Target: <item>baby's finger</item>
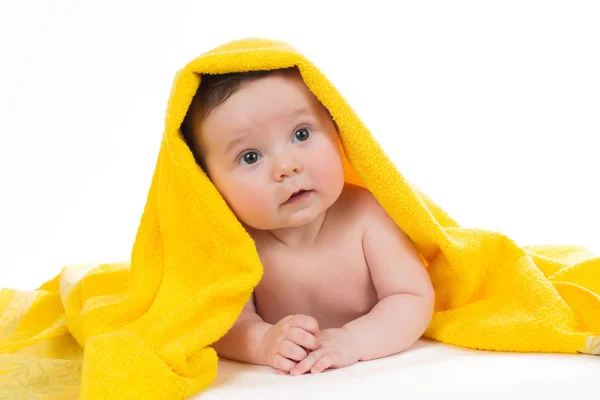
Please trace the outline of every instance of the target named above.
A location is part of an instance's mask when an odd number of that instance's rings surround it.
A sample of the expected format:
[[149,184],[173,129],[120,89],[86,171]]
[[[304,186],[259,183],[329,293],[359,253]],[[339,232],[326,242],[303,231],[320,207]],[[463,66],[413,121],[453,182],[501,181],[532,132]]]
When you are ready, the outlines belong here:
[[301,328],[314,335],[319,335],[319,328],[318,321],[313,317],[307,315],[299,314],[294,316],[288,321],[289,327],[296,327]]
[[[284,334],[284,338],[306,349],[315,350],[319,347],[319,343],[317,338],[312,334],[301,328],[295,327],[290,327]],[[305,354],[303,358],[307,356]]]
[[277,368],[275,368],[276,374],[279,375],[284,375],[289,373],[285,371]]
[[315,363],[321,356],[324,352],[324,349],[319,349],[312,352],[303,360],[290,370],[290,374],[295,376],[304,374],[312,368]]
[[297,363],[291,360],[286,358],[279,354],[275,354],[273,358],[273,365],[272,365],[276,370],[278,369],[284,371],[284,372],[288,372],[297,365]]
[[304,359],[307,355],[307,352],[303,348],[292,342],[288,340],[284,340],[279,346],[278,353],[284,357],[291,360],[300,361]]
[[325,353],[318,359],[312,367],[311,369],[311,373],[316,374],[320,373],[331,366],[333,363],[333,358],[331,354],[332,353]]

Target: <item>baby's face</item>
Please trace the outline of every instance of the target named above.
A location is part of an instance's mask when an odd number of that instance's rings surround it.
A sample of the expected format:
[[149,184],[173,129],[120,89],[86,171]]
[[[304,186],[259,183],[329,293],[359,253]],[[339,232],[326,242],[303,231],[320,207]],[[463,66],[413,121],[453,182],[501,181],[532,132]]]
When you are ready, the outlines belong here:
[[[223,103],[212,110],[200,125],[199,143],[210,178],[237,217],[248,226],[261,230],[301,226],[312,221],[334,203],[341,193],[344,183],[344,174],[336,129],[327,111],[310,91],[299,76],[274,73],[265,77],[245,83]],[[310,191],[289,201],[291,195],[300,190]]]

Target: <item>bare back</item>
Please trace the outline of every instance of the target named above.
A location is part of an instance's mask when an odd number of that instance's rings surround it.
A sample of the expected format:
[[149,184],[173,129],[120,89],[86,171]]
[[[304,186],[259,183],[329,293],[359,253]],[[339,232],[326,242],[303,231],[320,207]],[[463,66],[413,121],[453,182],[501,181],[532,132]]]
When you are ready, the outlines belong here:
[[281,247],[267,232],[253,236],[264,268],[264,276],[254,292],[255,305],[257,314],[266,322],[274,324],[287,315],[296,314],[310,315],[317,319],[321,329],[339,327],[367,313],[377,304],[378,298],[372,282],[362,247],[363,222],[366,217],[359,206],[359,197],[367,190],[347,183],[340,197],[334,205],[328,209],[318,242],[313,246],[299,250]]

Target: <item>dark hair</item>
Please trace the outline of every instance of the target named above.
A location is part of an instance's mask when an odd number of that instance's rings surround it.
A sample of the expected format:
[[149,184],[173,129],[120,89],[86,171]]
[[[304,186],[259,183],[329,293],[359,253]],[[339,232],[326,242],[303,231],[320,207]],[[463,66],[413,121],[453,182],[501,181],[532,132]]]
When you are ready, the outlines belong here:
[[198,126],[209,114],[213,109],[223,103],[240,88],[242,84],[261,78],[276,72],[293,72],[300,73],[296,67],[282,69],[253,71],[212,75],[208,74],[201,76],[201,82],[198,89],[193,98],[189,108],[182,124],[181,129],[184,139],[192,152],[196,161],[201,168],[206,171],[205,165],[203,159],[202,154],[198,154],[195,139]]

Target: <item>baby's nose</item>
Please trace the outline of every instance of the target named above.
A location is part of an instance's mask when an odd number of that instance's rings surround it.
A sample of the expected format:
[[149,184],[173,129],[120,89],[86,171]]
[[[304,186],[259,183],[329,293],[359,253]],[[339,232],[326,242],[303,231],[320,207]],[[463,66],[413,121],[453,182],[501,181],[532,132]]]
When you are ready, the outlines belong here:
[[302,170],[302,166],[299,160],[295,158],[286,158],[278,161],[275,172],[275,176],[276,180],[281,180],[294,174],[299,174]]

